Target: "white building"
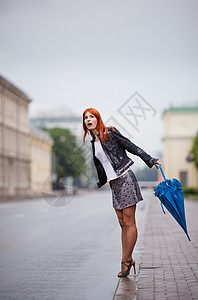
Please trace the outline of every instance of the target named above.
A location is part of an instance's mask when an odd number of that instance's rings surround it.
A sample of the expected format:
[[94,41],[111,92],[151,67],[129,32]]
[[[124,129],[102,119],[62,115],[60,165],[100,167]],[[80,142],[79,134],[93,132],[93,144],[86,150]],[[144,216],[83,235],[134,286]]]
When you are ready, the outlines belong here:
[[72,111],[65,107],[59,107],[57,108],[52,109],[47,109],[44,111],[42,111],[36,115],[37,116],[31,118],[31,124],[36,127],[39,128],[45,127],[46,128],[53,128],[55,127],[69,129],[73,135],[77,137],[78,144],[81,145],[82,143],[83,132],[82,125],[82,117],[74,114]]
[[31,165],[30,171],[31,191],[33,195],[40,195],[41,197],[42,192],[50,192],[52,188],[51,182],[52,181],[48,179],[51,178],[52,172],[52,150],[53,140],[49,134],[48,133],[35,128],[31,128],[30,135]]
[[163,112],[163,164],[165,172],[167,178],[175,178],[179,179],[183,186],[198,187],[198,172],[195,167],[193,162],[188,162],[187,158],[190,150],[192,146],[193,140],[198,130],[198,104],[197,106],[179,107],[172,107],[168,109]]
[[21,90],[12,83],[0,75],[0,197],[2,198],[10,196],[28,196],[30,193],[30,142],[29,133],[30,135],[29,123],[28,110],[31,99]]
[[[30,130],[29,121],[29,105],[31,100],[24,92],[2,76],[0,76],[0,199],[17,198],[33,196],[41,193],[42,189],[41,184],[47,177],[51,176],[51,150],[53,142],[49,135],[45,132]],[[45,187],[45,191],[51,191],[51,185],[49,184]]]

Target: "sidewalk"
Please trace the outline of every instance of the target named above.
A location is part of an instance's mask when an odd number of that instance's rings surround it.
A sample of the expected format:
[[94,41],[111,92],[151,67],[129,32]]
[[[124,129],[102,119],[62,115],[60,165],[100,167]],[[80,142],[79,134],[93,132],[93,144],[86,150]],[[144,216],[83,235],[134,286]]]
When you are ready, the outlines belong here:
[[141,230],[134,257],[140,268],[135,276],[132,269],[129,277],[119,279],[118,285],[113,299],[131,299],[144,300],[155,299],[157,300],[168,299],[172,300],[177,299],[191,300],[189,299],[198,299],[198,201],[186,200],[185,202],[187,226],[191,241],[189,242],[184,232],[168,212],[164,215],[161,210],[160,202],[156,197],[148,200],[146,215],[144,218],[145,225],[144,230]]

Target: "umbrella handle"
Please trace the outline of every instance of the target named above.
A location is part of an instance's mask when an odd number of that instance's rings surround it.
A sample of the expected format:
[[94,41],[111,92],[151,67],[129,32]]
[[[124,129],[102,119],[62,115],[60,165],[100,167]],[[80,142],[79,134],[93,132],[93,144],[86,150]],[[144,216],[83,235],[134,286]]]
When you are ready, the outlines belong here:
[[159,165],[155,167],[158,169],[160,168],[160,170],[165,181],[167,180],[164,173],[160,164]]

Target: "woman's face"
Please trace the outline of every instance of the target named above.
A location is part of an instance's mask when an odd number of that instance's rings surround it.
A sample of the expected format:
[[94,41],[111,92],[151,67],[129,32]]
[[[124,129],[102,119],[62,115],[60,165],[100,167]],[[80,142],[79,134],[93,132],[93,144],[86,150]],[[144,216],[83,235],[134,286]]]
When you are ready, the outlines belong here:
[[95,116],[92,114],[88,112],[85,114],[84,120],[85,126],[90,130],[96,129],[97,124],[97,120]]

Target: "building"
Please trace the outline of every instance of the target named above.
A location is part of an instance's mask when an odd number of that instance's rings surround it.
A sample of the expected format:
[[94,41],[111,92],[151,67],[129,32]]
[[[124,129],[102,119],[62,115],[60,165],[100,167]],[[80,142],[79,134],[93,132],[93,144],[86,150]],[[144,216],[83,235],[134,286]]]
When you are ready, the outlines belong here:
[[27,95],[7,80],[0,75],[0,197],[19,195],[29,195],[30,191],[30,146],[29,129],[28,106],[31,101]]
[[198,187],[198,172],[195,167],[193,162],[189,162],[188,157],[190,149],[191,149],[193,140],[198,130],[198,105],[194,106],[178,107],[173,107],[166,109],[163,113],[163,164],[165,172],[167,178],[175,178],[179,179],[183,186]]
[[[13,84],[6,79],[0,76],[0,199],[14,198],[21,198],[39,195],[40,197],[42,193],[41,183],[51,176],[51,149],[53,141],[47,133],[40,130],[30,129],[29,124],[28,108],[31,101],[27,95]],[[48,182],[45,186],[45,191],[47,192],[51,191],[51,181],[48,180]]]
[[31,173],[30,177],[31,187],[31,191],[33,195],[36,195],[41,196],[42,191],[43,192],[47,192],[51,191],[52,185],[51,179],[52,169],[52,150],[53,140],[49,134],[48,133],[41,130],[35,128],[31,128],[30,137],[31,160],[31,169],[30,167]]
[[56,107],[49,109],[49,108],[44,111],[40,111],[36,116],[31,118],[31,122],[32,126],[39,128],[56,128],[54,127],[69,129],[73,135],[75,135],[77,139],[77,143],[80,145],[78,146],[82,145],[83,134],[82,121],[82,117],[74,114],[72,111],[64,106],[65,107]]

